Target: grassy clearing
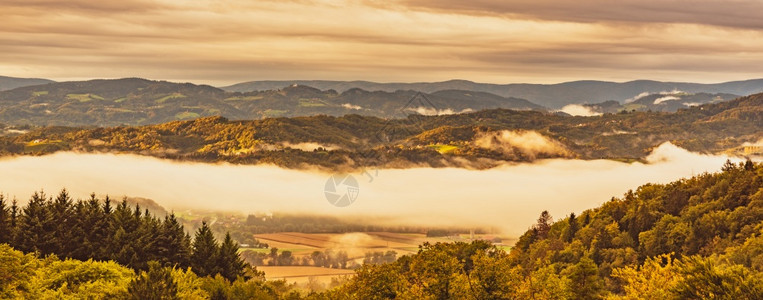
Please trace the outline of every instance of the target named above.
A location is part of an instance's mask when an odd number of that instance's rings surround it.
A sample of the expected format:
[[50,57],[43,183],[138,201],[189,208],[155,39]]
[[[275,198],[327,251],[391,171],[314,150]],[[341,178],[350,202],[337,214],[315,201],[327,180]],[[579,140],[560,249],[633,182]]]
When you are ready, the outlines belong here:
[[90,93],[86,94],[67,94],[66,97],[67,100],[76,100],[80,102],[88,102],[94,100],[105,100],[104,98],[98,95],[94,94],[88,94]]
[[454,145],[447,145],[438,144],[434,145],[430,145],[426,146],[433,149],[441,154],[449,154],[458,149],[459,149],[459,147]]
[[236,96],[232,97],[229,97],[224,99],[224,101],[251,101],[260,100],[264,98],[263,96]]
[[60,140],[34,140],[24,144],[24,152],[42,152],[58,150],[65,147],[67,144]]
[[288,111],[286,110],[279,110],[269,109],[265,111],[264,110],[263,114],[265,117],[269,117],[271,118],[284,116]]
[[187,98],[186,97],[188,96],[186,96],[181,93],[175,93],[171,94],[155,100],[155,103],[160,104],[161,104],[171,99]]
[[175,118],[179,120],[192,119],[198,118],[200,116],[198,113],[190,112],[186,111],[186,112],[177,113],[175,116]]
[[106,108],[106,110],[116,112],[127,113],[131,113],[135,112],[134,110],[123,108]]
[[47,91],[36,91],[31,94],[35,97],[41,96],[44,95],[48,95],[49,92]]
[[300,97],[298,106],[303,107],[322,107],[327,105],[319,99],[311,99],[301,98]]

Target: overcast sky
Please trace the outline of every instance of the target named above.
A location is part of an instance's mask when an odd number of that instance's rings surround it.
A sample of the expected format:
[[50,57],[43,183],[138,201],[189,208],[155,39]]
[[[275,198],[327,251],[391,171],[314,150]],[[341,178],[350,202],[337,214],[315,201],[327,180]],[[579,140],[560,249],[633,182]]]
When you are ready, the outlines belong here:
[[645,79],[677,81],[716,82],[763,77],[763,0],[518,0],[359,0],[257,0],[131,0],[109,1],[75,0],[0,0],[0,75],[71,80],[98,78],[139,77],[221,85],[251,80],[277,79],[368,80],[386,82],[435,81],[458,79],[497,83],[552,83],[583,79],[618,81]]

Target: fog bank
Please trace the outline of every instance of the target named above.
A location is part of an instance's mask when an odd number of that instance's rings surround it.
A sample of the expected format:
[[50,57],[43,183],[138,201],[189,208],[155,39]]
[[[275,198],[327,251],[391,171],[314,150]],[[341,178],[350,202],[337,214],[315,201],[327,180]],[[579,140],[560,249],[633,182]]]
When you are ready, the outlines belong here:
[[0,191],[25,203],[33,191],[43,189],[49,194],[54,194],[65,186],[75,198],[85,198],[92,192],[109,195],[120,200],[123,195],[151,198],[169,210],[197,209],[234,211],[243,213],[278,212],[323,214],[341,217],[358,217],[369,216],[388,218],[390,222],[418,225],[471,226],[494,226],[502,229],[505,234],[516,236],[522,233],[535,221],[542,210],[548,210],[556,218],[597,206],[610,199],[647,182],[664,183],[704,172],[718,171],[728,157],[699,155],[666,143],[656,149],[647,159],[649,163],[624,163],[606,160],[587,161],[560,159],[543,160],[532,163],[513,164],[482,171],[450,168],[383,169],[369,172],[377,176],[372,179],[360,173],[351,174],[359,181],[358,199],[351,206],[339,208],[332,205],[324,197],[324,187],[331,174],[314,171],[283,169],[276,166],[185,163],[132,155],[61,153],[38,157],[14,157],[0,160]]

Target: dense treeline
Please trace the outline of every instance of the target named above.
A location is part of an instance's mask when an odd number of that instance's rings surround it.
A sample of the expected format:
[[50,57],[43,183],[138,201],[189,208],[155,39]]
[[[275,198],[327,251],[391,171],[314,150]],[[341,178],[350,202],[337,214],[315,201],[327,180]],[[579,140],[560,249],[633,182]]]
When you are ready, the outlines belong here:
[[149,262],[155,262],[164,267],[190,268],[200,276],[213,276],[218,274],[231,281],[242,275],[247,267],[238,255],[238,244],[227,234],[221,244],[216,240],[207,224],[203,223],[196,233],[193,242],[173,213],[159,219],[137,205],[133,208],[124,201],[114,206],[107,196],[102,202],[93,195],[89,199],[73,201],[64,188],[55,198],[46,196],[44,192],[35,192],[25,207],[19,207],[15,199],[10,202],[0,194],[0,244],[5,243],[18,250],[43,256],[52,255],[80,260],[113,261],[136,270],[147,270]]
[[[730,101],[687,108],[674,113],[644,112],[621,113],[590,117],[573,117],[535,111],[487,110],[463,114],[436,116],[411,115],[405,118],[385,119],[370,116],[348,115],[340,117],[320,116],[285,118],[271,118],[249,121],[230,121],[221,117],[207,117],[189,121],[179,121],[147,126],[126,126],[101,128],[43,127],[18,135],[0,137],[0,155],[37,155],[70,150],[90,152],[121,152],[204,162],[223,161],[246,164],[272,164],[292,168],[314,166],[332,169],[358,169],[364,167],[403,167],[412,166],[489,168],[506,161],[528,161],[544,158],[570,157],[586,159],[642,159],[657,146],[665,142],[671,142],[692,151],[707,153],[718,153],[760,139],[763,128],[763,93]],[[503,130],[522,133],[536,132],[550,144],[565,148],[559,151],[543,151],[528,153],[496,137]],[[478,141],[485,137],[494,139],[493,146]]]
[[667,184],[648,184],[625,194],[623,199],[614,198],[600,207],[554,222],[548,212],[543,212],[535,225],[522,236],[510,253],[503,252],[486,242],[423,245],[417,255],[400,257],[395,263],[377,266],[369,265],[362,267],[348,284],[323,295],[331,299],[391,299],[395,298],[442,299],[676,299],[763,299],[763,165],[748,161],[738,165],[727,162],[721,173],[701,175]]

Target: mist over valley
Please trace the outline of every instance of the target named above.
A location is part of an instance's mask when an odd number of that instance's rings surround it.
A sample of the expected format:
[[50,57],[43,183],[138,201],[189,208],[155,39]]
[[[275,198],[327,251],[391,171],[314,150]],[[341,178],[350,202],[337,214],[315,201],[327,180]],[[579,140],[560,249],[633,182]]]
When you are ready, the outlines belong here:
[[342,218],[379,220],[384,225],[400,225],[498,228],[503,234],[516,237],[526,230],[541,211],[548,210],[552,216],[561,217],[597,206],[646,182],[665,183],[705,172],[717,172],[729,157],[691,153],[668,143],[656,148],[646,159],[647,163],[625,163],[608,160],[545,159],[530,163],[510,163],[488,170],[414,168],[369,170],[379,174],[372,179],[360,172],[350,173],[359,183],[358,199],[349,207],[337,207],[330,204],[324,196],[324,185],[332,174],[324,171],[292,170],[267,165],[249,166],[228,164],[182,163],[134,155],[59,153],[49,155],[6,158],[0,160],[0,186],[4,194],[15,197],[24,203],[31,192],[42,189],[52,194],[65,187],[75,198],[88,198],[91,193],[107,194],[119,202],[123,196],[136,196],[152,199],[169,211],[195,210],[200,211],[223,211],[242,214],[286,213],[329,215]]

